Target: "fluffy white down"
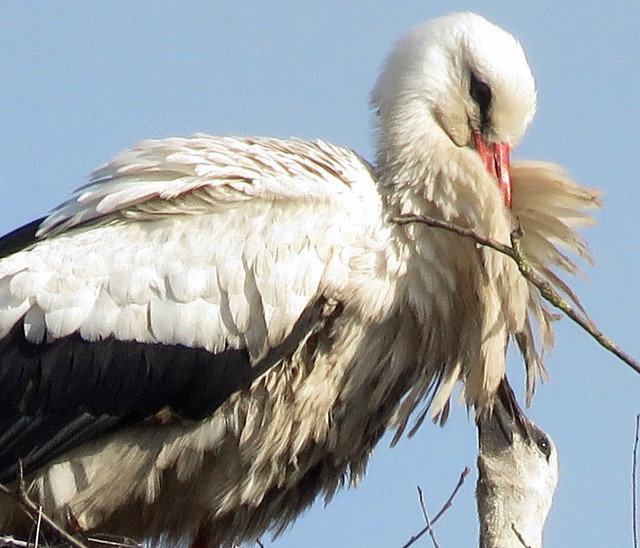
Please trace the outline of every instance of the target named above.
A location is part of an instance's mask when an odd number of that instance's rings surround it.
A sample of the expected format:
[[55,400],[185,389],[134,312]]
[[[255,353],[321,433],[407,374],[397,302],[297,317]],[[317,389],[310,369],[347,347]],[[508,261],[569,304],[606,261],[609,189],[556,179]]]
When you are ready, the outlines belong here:
[[[520,433],[515,432],[513,441],[507,448],[500,451],[485,450],[481,447],[477,462],[479,475],[476,491],[478,513],[481,518],[480,529],[480,548],[520,548],[524,545],[533,548],[542,548],[544,524],[551,508],[559,476],[558,452],[551,438],[545,433],[545,439],[549,446],[548,455],[543,454],[532,440],[524,439]],[[480,433],[481,440],[485,434]]]

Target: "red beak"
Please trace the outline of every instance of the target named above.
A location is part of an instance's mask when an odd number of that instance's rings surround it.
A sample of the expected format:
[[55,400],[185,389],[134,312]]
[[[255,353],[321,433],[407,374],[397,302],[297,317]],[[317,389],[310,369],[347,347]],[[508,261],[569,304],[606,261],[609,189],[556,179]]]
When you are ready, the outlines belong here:
[[473,133],[476,148],[488,171],[496,178],[503,193],[505,205],[510,208],[512,204],[512,194],[510,172],[510,146],[506,143],[496,143],[489,147],[485,142],[482,136],[479,132],[475,131]]

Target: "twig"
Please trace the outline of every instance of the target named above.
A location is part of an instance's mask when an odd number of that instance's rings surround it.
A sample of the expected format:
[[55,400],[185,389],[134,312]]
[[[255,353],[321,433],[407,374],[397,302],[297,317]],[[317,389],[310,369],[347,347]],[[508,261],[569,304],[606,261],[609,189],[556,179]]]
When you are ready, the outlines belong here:
[[514,533],[521,544],[524,548],[531,548],[526,542],[521,534],[517,529],[513,523],[511,523],[511,528]]
[[24,487],[24,479],[21,473],[18,491],[16,492],[10,489],[6,485],[0,483],[0,491],[15,500],[25,511],[28,515],[35,519],[39,516],[42,521],[48,525],[48,527],[72,546],[76,548],[87,548],[86,545],[68,533],[43,512],[39,508],[29,497]]
[[637,520],[638,516],[637,499],[638,484],[637,481],[637,465],[638,449],[640,434],[640,413],[636,416],[635,439],[633,448],[632,467],[632,516],[633,538],[633,547],[638,548],[638,525]]
[[111,546],[119,548],[143,548],[144,544],[138,542],[126,537],[107,535],[109,534],[100,534],[97,536],[92,536],[85,539],[92,544],[101,544],[107,546]]
[[38,548],[39,544],[40,535],[42,519],[42,507],[40,504],[38,507],[38,516],[36,528],[35,539],[35,548]]
[[421,215],[404,215],[395,217],[391,221],[401,224],[419,223],[436,228],[444,229],[470,239],[479,244],[490,248],[509,257],[515,261],[522,275],[538,289],[543,298],[561,311],[593,337],[602,347],[611,352],[628,365],[636,372],[640,374],[640,363],[617,346],[612,340],[599,330],[591,320],[583,317],[571,307],[567,300],[557,293],[549,283],[536,273],[522,253],[521,242],[522,232],[518,229],[511,233],[511,246],[506,245],[492,239],[478,235],[473,231],[448,222]]
[[462,486],[465,480],[466,476],[470,473],[470,467],[465,467],[461,474],[457,484],[449,498],[440,510],[436,515],[432,521],[433,526],[447,510],[452,506],[453,500],[459,490]]
[[23,548],[29,548],[29,542],[20,539],[16,539],[11,536],[0,536],[0,546],[6,547],[7,546],[13,546]]
[[425,527],[419,532],[410,538],[408,542],[401,547],[403,548],[407,548],[413,544],[427,532],[429,531],[446,511],[451,507],[454,499],[464,482],[466,477],[470,472],[470,467],[465,467],[460,476],[458,482],[450,496],[436,515],[429,525]]
[[419,501],[420,505],[426,525],[427,525],[429,534],[432,540],[434,548],[440,548],[436,538],[434,529],[433,528],[427,512],[425,503],[424,501],[423,492],[419,485],[417,489],[419,497]]

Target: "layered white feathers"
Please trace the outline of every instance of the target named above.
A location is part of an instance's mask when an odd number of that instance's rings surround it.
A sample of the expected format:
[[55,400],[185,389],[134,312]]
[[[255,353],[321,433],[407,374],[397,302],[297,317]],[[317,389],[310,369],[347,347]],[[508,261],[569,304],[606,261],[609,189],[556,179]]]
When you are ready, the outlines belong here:
[[[384,219],[383,202],[366,164],[346,148],[294,140],[218,138],[202,135],[189,139],[150,140],[125,153],[95,173],[90,183],[48,217],[39,231],[46,238],[33,248],[0,261],[0,338],[23,317],[26,339],[38,343],[79,332],[88,341],[114,336],[118,339],[202,347],[216,353],[227,347],[248,349],[255,360],[282,341],[306,307],[321,295],[344,302],[362,318],[380,321],[409,305],[427,307],[419,316],[427,332],[444,330],[458,286],[444,253],[452,244],[462,249],[469,243],[431,228],[425,240],[433,250],[413,267],[405,262],[407,253],[401,229]],[[599,206],[597,194],[570,181],[557,166],[536,162],[513,162],[514,201],[512,214],[524,232],[523,248],[532,265],[562,291],[568,289],[553,272],[554,266],[576,274],[576,265],[558,249],[558,245],[589,259],[588,248],[573,230],[593,221],[583,210]],[[544,347],[553,345],[551,319],[533,286],[521,305],[530,309],[531,321],[518,312],[512,322],[514,334],[524,333],[523,349],[529,363],[529,395],[542,365],[532,334],[538,324]],[[468,363],[447,378],[428,362],[404,407],[413,409],[438,377],[446,386],[434,408],[437,415],[450,397],[454,382],[472,368]],[[510,265],[509,275],[522,280],[510,260],[470,245],[471,252],[490,269]],[[505,228],[492,228],[503,241],[508,234]],[[88,228],[73,229],[78,223],[91,223]],[[506,305],[514,296],[505,290]],[[504,304],[498,304],[497,313],[505,313]],[[409,228],[412,239],[418,227]]]
[[[25,315],[25,334],[33,342],[56,339],[78,331],[87,340],[98,340],[113,335],[119,339],[203,347],[216,353],[228,346],[248,349],[253,357],[259,356],[282,341],[304,309],[327,289],[344,285],[350,273],[351,255],[359,255],[364,269],[366,253],[382,253],[381,204],[367,166],[349,151],[320,142],[237,139],[200,136],[189,139],[149,140],[95,172],[90,185],[79,190],[77,197],[54,211],[41,226],[40,235],[48,237],[32,249],[0,261],[0,337],[5,336],[14,324]],[[94,222],[89,229],[70,230],[78,223]]]

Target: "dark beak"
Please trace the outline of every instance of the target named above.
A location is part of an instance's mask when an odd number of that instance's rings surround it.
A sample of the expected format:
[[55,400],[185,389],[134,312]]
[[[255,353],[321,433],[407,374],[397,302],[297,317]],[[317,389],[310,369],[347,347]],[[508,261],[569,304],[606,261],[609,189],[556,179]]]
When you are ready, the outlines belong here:
[[536,427],[528,419],[519,405],[505,376],[498,387],[496,402],[491,413],[478,417],[477,422],[479,436],[480,450],[492,452],[501,452],[513,444],[514,435],[519,435],[525,439],[532,439]]

